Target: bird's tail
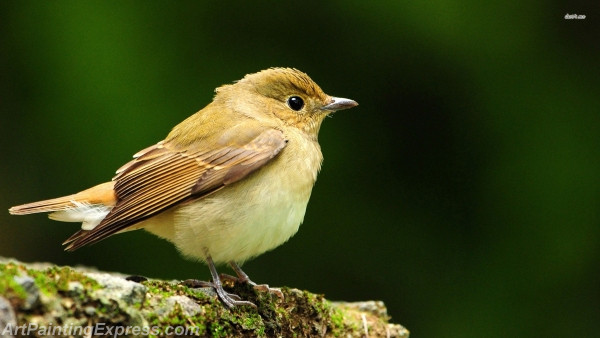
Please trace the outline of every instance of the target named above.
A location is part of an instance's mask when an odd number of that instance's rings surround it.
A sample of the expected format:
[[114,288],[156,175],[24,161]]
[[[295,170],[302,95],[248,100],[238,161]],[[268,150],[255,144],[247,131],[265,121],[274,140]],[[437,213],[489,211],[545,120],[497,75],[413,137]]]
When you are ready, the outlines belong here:
[[36,213],[51,212],[48,217],[54,220],[68,222],[82,222],[82,229],[87,230],[93,229],[110,211],[115,204],[117,199],[114,190],[114,182],[107,182],[75,194],[57,198],[51,199],[15,206],[9,209],[9,213],[15,215],[23,215]]

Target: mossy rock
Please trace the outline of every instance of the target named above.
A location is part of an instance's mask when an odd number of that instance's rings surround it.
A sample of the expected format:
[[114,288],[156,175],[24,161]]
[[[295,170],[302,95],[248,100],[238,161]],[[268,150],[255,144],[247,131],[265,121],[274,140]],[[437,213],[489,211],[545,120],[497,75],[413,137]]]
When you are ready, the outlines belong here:
[[408,331],[400,325],[389,323],[384,303],[373,301],[353,303],[330,302],[321,295],[285,287],[281,289],[284,296],[283,300],[266,293],[256,291],[247,285],[229,284],[225,286],[227,290],[255,303],[257,308],[243,306],[230,310],[219,301],[211,289],[191,289],[175,281],[149,280],[138,283],[126,280],[122,274],[96,272],[84,268],[58,267],[47,264],[30,264],[0,259],[0,337],[9,332],[6,328],[20,329],[17,335],[44,336],[60,334],[75,336],[114,334],[133,336],[203,336],[226,337],[253,336],[262,337],[299,337],[312,336],[341,337],[408,337]]

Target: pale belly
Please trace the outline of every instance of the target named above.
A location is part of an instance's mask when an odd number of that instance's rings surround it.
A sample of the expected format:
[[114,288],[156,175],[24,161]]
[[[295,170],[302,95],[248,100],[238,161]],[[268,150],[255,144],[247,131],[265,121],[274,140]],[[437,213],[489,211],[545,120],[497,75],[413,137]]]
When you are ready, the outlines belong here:
[[[269,165],[245,179],[204,198],[189,202],[165,212],[140,224],[147,230],[174,243],[183,255],[195,259],[204,261],[208,253],[216,264],[231,261],[242,262],[281,245],[297,232],[303,219],[320,164],[321,154],[317,148],[314,159],[302,159],[298,161],[289,161],[288,165],[278,166]],[[311,161],[318,161],[319,167],[312,166]]]

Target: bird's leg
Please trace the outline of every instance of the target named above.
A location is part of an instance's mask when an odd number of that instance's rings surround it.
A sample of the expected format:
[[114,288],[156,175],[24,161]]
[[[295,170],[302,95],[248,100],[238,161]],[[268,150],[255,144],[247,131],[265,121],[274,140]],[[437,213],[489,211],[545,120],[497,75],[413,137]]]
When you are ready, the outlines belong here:
[[254,303],[247,301],[242,301],[240,297],[237,295],[229,293],[224,290],[220,279],[214,263],[208,254],[206,257],[206,262],[209,267],[211,274],[212,278],[212,282],[208,282],[196,280],[188,280],[184,281],[184,285],[191,287],[210,287],[214,289],[218,296],[225,305],[230,308],[234,308],[236,306],[244,305],[248,305],[256,308],[256,305]]
[[250,285],[256,290],[264,292],[268,292],[271,294],[275,294],[278,298],[282,299],[284,298],[283,294],[280,289],[276,288],[271,288],[266,284],[257,284],[249,279],[248,275],[241,269],[237,263],[230,261],[229,264],[236,274],[238,276],[236,277],[224,274],[221,274],[221,278],[230,280],[236,282],[241,283],[245,283]]
[[224,290],[218,273],[214,264],[211,257],[207,254],[206,261],[210,270],[213,282],[213,287],[217,293],[219,297],[228,307],[232,308],[236,306],[243,305],[248,305],[252,306],[256,308],[256,305],[252,302],[240,300],[239,296],[228,293]]

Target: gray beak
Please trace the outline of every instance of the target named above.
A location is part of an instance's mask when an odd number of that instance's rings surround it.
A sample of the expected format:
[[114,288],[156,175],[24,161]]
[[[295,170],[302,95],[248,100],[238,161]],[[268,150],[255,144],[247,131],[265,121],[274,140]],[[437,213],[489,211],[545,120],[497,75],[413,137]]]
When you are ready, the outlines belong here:
[[358,103],[353,100],[344,98],[332,97],[330,97],[331,102],[321,108],[322,110],[333,111],[348,109],[354,107],[358,105]]

